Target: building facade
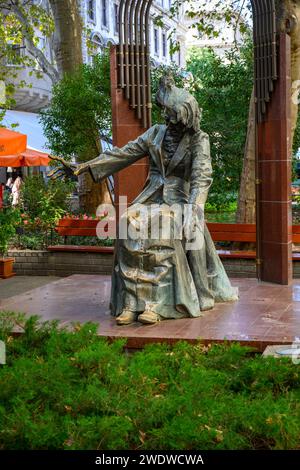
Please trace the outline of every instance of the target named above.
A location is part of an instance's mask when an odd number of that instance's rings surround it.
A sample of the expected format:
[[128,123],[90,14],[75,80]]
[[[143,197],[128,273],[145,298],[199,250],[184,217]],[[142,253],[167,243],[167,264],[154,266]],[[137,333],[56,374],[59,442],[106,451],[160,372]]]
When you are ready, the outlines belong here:
[[[175,63],[182,68],[185,63],[185,40],[187,28],[184,22],[184,7],[172,18],[170,12],[173,0],[154,0],[150,15],[151,26],[150,31],[150,40],[151,56],[155,65]],[[100,53],[107,46],[118,43],[118,18],[119,0],[81,0],[81,12],[86,36],[83,40],[83,58],[85,63],[91,63],[93,55]],[[49,78],[44,74],[39,77],[32,73],[31,69],[25,67],[17,72],[17,76],[12,80],[16,83],[27,82],[30,86],[23,86],[17,89],[14,97],[16,101],[16,109],[24,111],[37,112],[48,105],[50,101],[52,84]],[[48,59],[53,63],[54,56],[49,39],[40,36],[40,42],[41,48]],[[172,55],[171,50],[171,42],[179,42],[180,50]],[[157,26],[155,21],[156,17],[163,17],[163,26]],[[88,41],[93,46],[88,48]],[[47,0],[43,1],[47,8]],[[14,68],[13,64],[7,65]],[[172,31],[172,39],[169,38]]]
[[[187,27],[186,42],[186,48],[188,49],[192,47],[203,48],[212,48],[218,55],[223,56],[227,50],[231,49],[234,45],[242,42],[242,36],[240,32],[239,24],[245,21],[240,12],[232,11],[233,20],[230,22],[226,21],[223,14],[223,19],[217,19],[216,17],[210,16],[218,4],[217,0],[213,0],[205,5],[206,17],[205,19],[197,14],[197,9],[199,12],[199,2],[203,8],[203,3],[196,0],[189,3],[189,11],[193,11],[194,15],[191,17],[186,9],[184,16],[184,23]],[[212,27],[212,31],[209,35],[197,27],[202,23]],[[225,0],[224,0],[224,6],[229,3]],[[236,25],[234,19],[235,15],[236,17]],[[213,32],[217,33],[215,36]]]

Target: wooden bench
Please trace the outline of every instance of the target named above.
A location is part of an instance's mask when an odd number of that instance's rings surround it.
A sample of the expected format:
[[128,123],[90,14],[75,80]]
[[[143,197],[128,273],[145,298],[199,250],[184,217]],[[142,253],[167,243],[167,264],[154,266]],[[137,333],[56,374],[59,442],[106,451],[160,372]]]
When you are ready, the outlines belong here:
[[63,245],[48,246],[48,250],[54,252],[71,252],[110,253],[114,253],[114,247],[105,246],[83,245],[67,245],[67,236],[86,237],[96,237],[96,228],[99,220],[95,219],[86,219],[82,220],[70,218],[62,218],[59,222],[55,229],[56,232],[65,239],[65,244]]
[[[115,247],[80,245],[67,245],[67,236],[90,237],[96,237],[96,228],[99,221],[94,219],[81,220],[69,218],[65,218],[60,220],[56,228],[56,232],[61,236],[65,237],[65,245],[48,246],[48,250],[54,252],[86,252],[113,253]],[[256,228],[255,224],[237,224],[215,223],[208,223],[207,225],[214,242],[235,242],[256,243]],[[256,259],[256,252],[253,250],[231,250],[226,248],[217,250],[221,258],[226,259],[230,258],[249,259]],[[300,243],[300,224],[293,226],[293,243]],[[293,253],[293,260],[300,260],[300,253]]]
[[[208,223],[207,225],[214,242],[237,242],[256,243],[256,224],[234,224],[212,223]],[[219,256],[224,259],[228,258],[251,259],[256,259],[256,250],[235,250],[217,249]],[[292,228],[292,239],[293,243],[300,243],[300,225],[294,225]],[[293,260],[300,260],[300,253],[293,252]]]

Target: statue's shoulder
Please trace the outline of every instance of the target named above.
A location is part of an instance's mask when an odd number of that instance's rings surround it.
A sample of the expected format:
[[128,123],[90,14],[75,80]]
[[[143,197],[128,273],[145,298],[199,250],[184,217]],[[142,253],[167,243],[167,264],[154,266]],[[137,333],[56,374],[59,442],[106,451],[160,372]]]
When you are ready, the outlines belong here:
[[193,134],[191,140],[192,144],[198,144],[206,142],[209,142],[209,135],[205,132],[203,130],[199,129],[198,131]]
[[165,126],[160,124],[156,124],[147,129],[145,133],[144,132],[144,137],[145,135],[148,139],[149,137],[153,138],[163,129],[161,128],[165,128]]

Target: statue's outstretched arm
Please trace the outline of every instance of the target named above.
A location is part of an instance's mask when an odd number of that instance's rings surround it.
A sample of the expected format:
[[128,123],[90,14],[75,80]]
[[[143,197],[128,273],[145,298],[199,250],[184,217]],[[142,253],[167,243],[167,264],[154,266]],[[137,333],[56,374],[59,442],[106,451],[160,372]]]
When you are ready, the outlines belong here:
[[139,159],[147,155],[151,138],[153,134],[153,127],[152,127],[134,141],[130,142],[121,148],[115,147],[104,152],[94,159],[81,164],[70,163],[59,157],[49,157],[60,164],[48,175],[51,177],[56,178],[71,178],[86,172],[90,172],[95,182],[97,182],[106,177],[125,168],[135,162]]
[[79,166],[77,170],[73,174],[78,175],[85,171],[89,171],[96,182],[125,168],[147,155],[149,146],[149,141],[151,133],[151,128],[135,140],[130,142],[121,148],[115,147],[107,151],[90,161]]

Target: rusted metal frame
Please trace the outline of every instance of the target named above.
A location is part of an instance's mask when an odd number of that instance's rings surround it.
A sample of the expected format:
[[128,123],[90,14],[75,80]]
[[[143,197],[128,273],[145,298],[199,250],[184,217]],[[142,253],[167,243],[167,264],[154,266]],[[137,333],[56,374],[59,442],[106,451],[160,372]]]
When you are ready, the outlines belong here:
[[[253,28],[254,50],[254,71],[255,77],[254,86],[254,90],[256,106],[256,122],[260,121],[260,109],[258,100],[259,98],[259,84],[258,80],[259,74],[259,67],[258,44],[258,24],[257,9],[256,0],[251,0],[253,15]],[[260,203],[259,205],[260,197],[260,185],[255,184],[256,202],[256,235],[257,241],[261,240],[260,239]],[[256,182],[259,177],[258,146],[258,141],[257,124],[255,127],[255,172]],[[260,281],[261,277],[261,264],[256,264],[257,277]],[[257,245],[257,259],[260,259],[260,243],[258,242]]]
[[264,17],[263,21],[264,27],[264,60],[265,68],[264,66],[265,71],[264,84],[264,99],[265,103],[270,101],[270,93],[271,89],[269,79],[270,81],[271,71],[270,49],[271,42],[270,19],[271,12],[270,7],[270,0],[265,0]]
[[253,18],[253,27],[254,49],[254,55],[255,61],[254,59],[255,69],[255,92],[256,114],[256,118],[258,122],[260,119],[260,54],[259,56],[260,48],[259,42],[258,19],[258,12],[257,7],[256,0],[252,0]]
[[119,46],[118,50],[119,54],[119,59],[116,61],[118,62],[119,74],[120,87],[123,88],[125,87],[124,78],[124,31],[123,12],[125,0],[120,0],[118,16],[119,26]]
[[260,1],[254,0],[255,8],[255,16],[254,20],[256,24],[256,67],[257,65],[256,74],[256,95],[257,117],[258,121],[260,121],[262,116],[262,108],[261,104],[262,98],[262,77],[263,73],[262,64],[262,60],[261,37],[261,16]]
[[254,52],[254,92],[256,108],[256,113],[258,109],[257,103],[258,97],[258,67],[257,46],[258,48],[257,41],[257,17],[256,4],[255,0],[251,0],[252,9],[253,13],[253,32]]
[[145,31],[146,53],[146,84],[147,90],[146,88],[147,102],[147,124],[149,128],[152,122],[152,104],[151,81],[151,71],[150,48],[149,30],[150,24],[150,11],[152,4],[153,0],[149,0],[146,11],[145,20]]
[[130,104],[132,108],[136,108],[136,91],[135,68],[136,68],[135,61],[135,56],[134,31],[134,14],[136,6],[136,0],[131,0],[129,16],[129,22],[130,34],[129,38],[130,50],[130,55],[129,59],[130,67]]
[[140,43],[139,26],[140,28],[139,20],[139,16],[142,0],[137,0],[135,11],[134,20],[135,42],[135,54],[136,76],[136,107],[138,120],[142,118],[141,105],[141,85],[140,62]]
[[255,90],[257,113],[257,121],[261,122],[266,111],[266,103],[270,100],[270,96],[274,88],[274,82],[277,78],[277,55],[276,32],[276,10],[274,0],[251,0],[253,12],[253,29],[255,60]]
[[267,17],[268,29],[268,85],[269,94],[270,96],[274,89],[273,82],[273,77],[272,79],[273,73],[272,49],[273,33],[272,12],[272,8],[273,0],[267,0],[268,4],[268,13]]
[[125,66],[125,93],[126,99],[128,99],[129,101],[130,95],[130,83],[129,62],[129,25],[128,18],[129,8],[131,0],[125,0],[124,16],[123,21],[124,19],[124,44]]
[[266,51],[265,48],[265,29],[266,7],[266,0],[258,2],[258,6],[260,13],[259,17],[260,45],[260,65],[261,63],[260,69],[261,75],[260,79],[260,83],[261,101],[260,99],[261,107],[261,112],[263,116],[266,111],[266,90],[265,83],[266,85],[267,67],[265,56]]
[[278,78],[277,54],[277,43],[276,38],[277,34],[276,17],[276,9],[275,0],[272,0],[272,29],[273,33],[272,44],[272,76],[273,80],[277,80]]
[[145,57],[145,36],[144,32],[145,27],[144,24],[145,14],[145,10],[149,0],[143,0],[140,12],[140,44],[141,66],[141,102],[142,124],[145,129],[147,126],[147,110],[146,106],[147,102],[146,89],[146,77],[145,64],[146,66]]

